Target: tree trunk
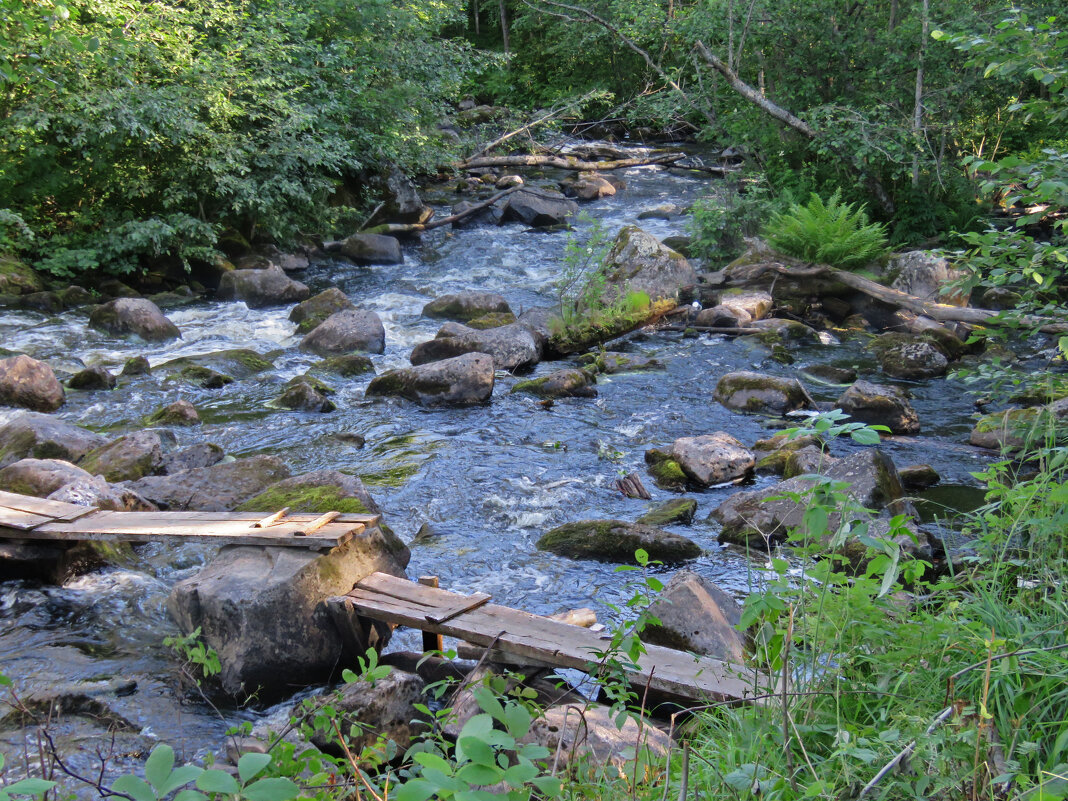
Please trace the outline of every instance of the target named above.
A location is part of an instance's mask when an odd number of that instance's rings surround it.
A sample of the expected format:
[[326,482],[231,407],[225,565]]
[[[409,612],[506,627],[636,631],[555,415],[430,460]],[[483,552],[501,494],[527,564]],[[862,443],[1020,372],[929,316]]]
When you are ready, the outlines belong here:
[[472,12],[473,14],[474,30],[476,37],[480,35],[479,3],[480,0],[471,0]]
[[508,55],[510,51],[509,42],[509,33],[506,9],[506,4],[505,0],[499,0],[500,20],[504,51],[505,55]]
[[567,157],[544,154],[540,155],[525,155],[473,157],[459,166],[464,169],[487,167],[550,167],[578,171],[608,171],[625,167],[672,164],[684,158],[686,154],[678,153],[669,153],[656,156],[595,162],[579,160],[573,157]]
[[922,7],[922,15],[921,36],[917,61],[913,123],[913,133],[915,152],[913,157],[912,174],[912,185],[915,189],[919,186],[920,172],[920,149],[922,138],[924,75],[924,65],[928,34],[929,22],[929,0],[923,0]]

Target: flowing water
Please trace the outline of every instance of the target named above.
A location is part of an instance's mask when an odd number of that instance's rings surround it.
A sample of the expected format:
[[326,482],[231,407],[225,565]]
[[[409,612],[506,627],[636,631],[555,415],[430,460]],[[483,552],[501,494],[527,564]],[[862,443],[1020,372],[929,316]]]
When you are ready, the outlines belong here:
[[[883,381],[861,338],[800,348],[791,368],[774,363],[766,350],[740,340],[665,332],[634,335],[618,348],[663,361],[665,370],[599,377],[597,399],[566,399],[545,410],[530,396],[508,394],[517,377],[499,373],[491,404],[469,408],[424,409],[402,401],[369,402],[362,395],[369,378],[329,379],[339,410],[329,414],[282,411],[269,407],[287,379],[302,373],[318,359],[300,351],[288,307],[251,310],[242,303],[201,302],[167,312],[184,334],[179,342],[148,346],[88,329],[85,310],[50,317],[32,312],[0,311],[0,345],[49,361],[58,370],[99,364],[116,373],[128,356],[146,355],[154,366],[174,357],[240,347],[270,355],[276,370],[214,390],[165,383],[153,376],[123,378],[113,392],[70,392],[60,418],[114,434],[137,428],[142,416],[181,397],[195,404],[205,424],[175,431],[175,447],[213,441],[236,457],[266,453],[281,456],[295,473],[332,468],[362,476],[393,527],[406,542],[427,522],[435,535],[412,545],[411,575],[435,574],[445,588],[492,593],[495,601],[546,614],[589,605],[608,618],[606,605],[624,600],[623,577],[608,564],[563,559],[534,549],[540,534],[564,522],[599,517],[634,519],[652,504],[623,498],[612,483],[634,469],[644,476],[643,451],[686,436],[725,430],[749,445],[776,426],[763,418],[732,413],[711,400],[718,376],[740,368],[785,375],[814,362],[856,366],[862,375]],[[226,726],[251,713],[226,711],[222,720],[205,705],[179,702],[174,664],[161,640],[176,631],[163,606],[173,582],[193,574],[212,554],[204,546],[146,546],[132,563],[82,576],[59,588],[16,582],[0,584],[0,670],[14,678],[23,697],[72,682],[135,680],[136,690],[107,704],[138,731],[170,741],[186,759],[220,743]],[[405,246],[404,265],[361,267],[340,261],[320,262],[299,276],[315,292],[336,285],[359,305],[378,312],[386,327],[386,353],[372,358],[378,372],[405,365],[413,344],[433,337],[441,322],[420,317],[421,306],[440,294],[474,289],[500,292],[516,311],[555,303],[567,233],[529,233],[520,226],[483,223],[459,230],[440,228]],[[908,384],[925,431],[921,436],[891,438],[884,446],[900,466],[927,461],[940,472],[944,484],[968,490],[984,454],[966,445],[972,399],[961,385],[935,380]],[[655,168],[623,170],[628,190],[582,207],[611,233],[634,222],[658,237],[684,233],[684,218],[637,220],[638,213],[667,202],[684,207],[716,185],[709,178]],[[739,552],[719,547],[708,514],[735,487],[694,493],[700,504],[695,524],[674,528],[707,549],[690,567],[741,597],[754,579],[754,564]],[[843,389],[806,382],[817,400],[834,400]],[[365,437],[363,449],[336,435],[344,431]],[[656,503],[672,497],[645,479]],[[534,377],[558,369],[561,363],[542,363]],[[19,414],[4,407],[0,424]],[[74,729],[65,734],[76,741],[86,733]],[[839,456],[852,446],[835,444]],[[757,477],[756,487],[774,479]]]

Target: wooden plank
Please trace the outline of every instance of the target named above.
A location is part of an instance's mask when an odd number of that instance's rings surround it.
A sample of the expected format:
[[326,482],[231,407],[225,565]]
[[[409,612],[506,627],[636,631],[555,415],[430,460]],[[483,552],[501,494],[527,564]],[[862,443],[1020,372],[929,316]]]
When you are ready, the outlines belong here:
[[[442,636],[436,633],[424,631],[422,634],[422,645],[424,654],[432,652],[439,653],[444,652],[444,645]],[[419,585],[435,588],[439,588],[439,580],[437,576],[421,576],[418,580]]]
[[59,520],[73,520],[96,511],[96,507],[91,507],[59,501],[44,499],[0,490],[0,507],[45,516]]
[[[519,657],[557,666],[588,670],[609,647],[610,636],[499,605],[485,604],[441,623],[431,623],[426,618],[436,610],[446,610],[458,604],[465,596],[419,585],[384,574],[374,574],[358,582],[348,596],[357,612],[366,616],[462,639],[484,648],[492,645],[496,650]],[[649,644],[633,678],[633,683],[689,699],[724,701],[740,700],[765,691],[769,682],[746,668]]]
[[469,596],[465,596],[462,600],[453,605],[433,614],[426,615],[426,620],[431,623],[436,624],[440,624],[452,619],[464,613],[478,608],[486,604],[493,596],[483,593],[476,593]]
[[0,507],[0,525],[19,530],[24,532],[46,523],[54,522],[54,517],[11,508]]
[[253,528],[264,528],[269,527],[275,524],[287,515],[290,511],[289,507],[284,507],[284,508],[260,520],[253,524]]

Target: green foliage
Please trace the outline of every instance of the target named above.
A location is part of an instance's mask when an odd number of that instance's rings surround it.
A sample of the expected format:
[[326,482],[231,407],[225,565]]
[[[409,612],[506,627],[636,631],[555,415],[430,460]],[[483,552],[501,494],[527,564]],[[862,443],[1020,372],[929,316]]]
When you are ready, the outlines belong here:
[[8,209],[0,209],[0,254],[15,253],[29,246],[35,238],[32,231],[20,215]]
[[198,627],[188,635],[175,635],[164,638],[163,643],[183,659],[186,667],[197,685],[201,684],[201,679],[209,679],[221,673],[221,665],[218,653],[214,649],[207,646],[201,638],[201,628]]
[[788,203],[789,194],[773,197],[769,186],[762,176],[755,179],[725,182],[722,190],[698,200],[692,207],[689,225],[694,255],[708,263],[719,265],[729,262],[744,251],[746,238],[758,235],[773,214]]
[[863,207],[841,202],[841,193],[837,191],[825,202],[814,192],[806,205],[794,204],[786,211],[775,213],[767,224],[766,237],[770,245],[781,252],[815,263],[823,263],[838,267],[853,268],[864,266],[885,254],[887,245],[885,227],[877,223],[870,223]]

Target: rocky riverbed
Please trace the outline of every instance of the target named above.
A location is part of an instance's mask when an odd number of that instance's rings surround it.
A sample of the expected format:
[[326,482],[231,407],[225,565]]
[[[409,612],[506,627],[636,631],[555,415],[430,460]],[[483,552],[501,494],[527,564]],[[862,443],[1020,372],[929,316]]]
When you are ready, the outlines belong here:
[[[772,453],[755,446],[816,407],[877,408],[880,424],[896,414],[880,456],[897,467],[930,464],[940,483],[919,493],[922,518],[977,503],[975,472],[992,454],[968,443],[975,420],[972,396],[944,373],[950,361],[983,359],[933,338],[884,340],[878,346],[850,308],[826,311],[823,330],[766,320],[775,303],[739,297],[707,282],[704,317],[688,324],[757,328],[746,336],[644,329],[610,345],[610,354],[545,361],[532,310],[555,305],[567,232],[530,226],[546,222],[543,197],[521,202],[511,195],[512,222],[484,219],[401,242],[401,263],[365,265],[336,254],[232,273],[213,299],[174,293],[154,299],[166,321],[138,300],[118,301],[105,311],[14,308],[0,309],[0,340],[15,369],[33,372],[15,353],[46,364],[66,388],[48,385],[34,429],[66,429],[16,438],[25,408],[0,406],[0,466],[8,471],[6,489],[46,495],[78,478],[90,494],[97,474],[111,483],[96,489],[127,509],[141,503],[170,508],[271,509],[294,497],[291,477],[317,472],[321,478],[297,487],[305,503],[379,510],[412,554],[409,575],[438,574],[444,587],[491,593],[495,601],[544,613],[617,603],[628,594],[610,561],[559,555],[536,546],[549,531],[580,521],[616,521],[625,526],[684,491],[697,510],[656,524],[690,545],[669,555],[738,598],[758,582],[763,560],[720,540],[748,543],[716,509],[735,493],[761,493],[781,480],[772,470],[751,470]],[[219,741],[224,728],[250,712],[227,712],[221,721],[203,705],[183,705],[163,638],[176,630],[164,607],[173,584],[196,573],[212,555],[204,546],[152,546],[109,556],[112,563],[54,587],[26,577],[0,583],[0,655],[22,694],[47,694],[57,687],[123,680],[123,695],[110,690],[108,705],[133,739],[159,736],[179,747]],[[619,172],[615,194],[594,193],[580,208],[612,234],[631,224],[660,239],[685,233],[684,207],[716,184],[698,173],[641,166]],[[443,358],[464,359],[462,395],[441,397],[457,383],[440,375],[420,382],[389,371],[441,368]],[[871,449],[840,440],[829,449],[848,475]],[[480,304],[424,308],[435,299],[472,290],[501,296]],[[615,482],[633,472],[642,477],[652,499],[624,497]],[[747,372],[781,379],[779,395],[756,399]],[[75,469],[53,464],[10,467],[24,456],[78,463]],[[527,175],[528,184],[551,188],[564,173]],[[426,195],[435,204],[459,199],[449,188]],[[951,527],[929,529],[952,540]],[[72,728],[71,740],[90,735]],[[709,463],[706,445],[720,455]]]

